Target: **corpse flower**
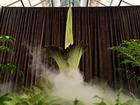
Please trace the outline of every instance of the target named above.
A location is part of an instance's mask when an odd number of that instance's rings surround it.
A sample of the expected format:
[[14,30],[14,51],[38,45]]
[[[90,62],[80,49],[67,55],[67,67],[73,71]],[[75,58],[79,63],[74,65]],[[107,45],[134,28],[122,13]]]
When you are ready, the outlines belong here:
[[67,18],[66,28],[65,43],[65,48],[63,48],[52,46],[47,47],[46,50],[47,54],[55,60],[59,68],[59,70],[63,72],[68,70],[68,68],[70,68],[69,70],[77,70],[78,68],[78,67],[81,57],[83,54],[85,50],[86,46],[81,42],[77,45],[74,45],[73,42],[74,42],[73,39],[72,24],[72,11],[71,6],[68,11]]

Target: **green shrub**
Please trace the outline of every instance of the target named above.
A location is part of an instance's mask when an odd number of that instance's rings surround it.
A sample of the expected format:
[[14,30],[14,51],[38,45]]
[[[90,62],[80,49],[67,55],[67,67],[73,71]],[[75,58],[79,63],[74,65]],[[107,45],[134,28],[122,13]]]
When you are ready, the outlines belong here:
[[[127,66],[131,65],[133,68],[138,67],[136,68],[140,68],[140,40],[136,39],[133,39],[129,40],[124,40],[120,45],[112,47],[111,50],[116,51],[122,58],[122,59],[121,63],[126,65]],[[135,72],[136,71],[129,70],[125,71],[134,78],[138,80],[139,82],[140,80],[140,75],[136,75]]]
[[[12,53],[12,49],[8,48],[6,45],[7,43],[11,43],[12,44],[15,40],[13,37],[4,35],[1,35],[0,38],[0,44],[1,42],[0,48],[0,52],[7,52]],[[0,64],[0,71],[2,72],[11,73],[9,74],[14,74],[16,71],[16,65],[8,63],[6,64]]]

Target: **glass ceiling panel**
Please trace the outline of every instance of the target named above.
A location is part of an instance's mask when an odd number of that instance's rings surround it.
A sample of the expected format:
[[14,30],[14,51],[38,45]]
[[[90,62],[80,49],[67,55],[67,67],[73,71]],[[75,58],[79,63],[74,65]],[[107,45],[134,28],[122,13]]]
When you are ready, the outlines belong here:
[[111,1],[112,0],[100,0],[101,3],[107,6],[109,6]]
[[22,0],[24,4],[25,8],[26,7],[32,6],[31,5],[30,1],[26,0]]
[[100,4],[99,3],[98,7],[104,7],[106,5]]
[[19,1],[20,0],[0,0],[0,6],[6,6],[12,3],[15,3]]
[[70,0],[72,1],[68,0],[60,0],[62,8],[63,7],[71,5],[70,4],[74,6],[80,6],[80,0]]
[[22,3],[20,2],[16,2],[18,3],[13,3],[15,4],[8,6],[11,7],[23,7]]
[[61,0],[61,5],[62,7],[65,6],[69,5],[69,1],[67,0]]
[[118,6],[118,5],[120,1],[121,0],[113,0],[113,3],[112,1],[111,6]]
[[42,7],[42,4],[38,4],[33,7]]
[[102,0],[99,0],[93,1],[93,0],[90,2],[90,6],[93,7],[98,7],[107,6],[100,1]]
[[30,1],[32,6],[37,4],[42,1],[40,0],[28,0]]
[[[87,2],[89,1],[90,5],[88,5],[92,7],[96,6],[96,7],[100,6],[98,7],[103,6],[118,6],[118,5],[120,2],[120,0],[26,0],[22,0],[25,7],[33,7],[33,6],[37,7],[35,6],[40,7],[46,7],[53,6],[50,4],[56,4],[54,5],[58,6],[60,5],[56,5],[58,2],[55,1],[59,1],[59,2],[61,5],[61,7],[68,7],[71,3],[72,5],[73,6],[80,6],[80,2],[84,1],[85,2],[85,6],[87,6],[88,3]],[[13,6],[11,7],[16,6],[23,6],[21,2],[21,0],[0,0],[0,7],[3,6]],[[122,0],[122,1],[120,5],[121,6],[137,5],[140,5],[140,0]]]
[[140,5],[140,0],[122,0],[125,1],[133,5]]
[[119,5],[122,6],[128,6],[130,5],[124,2],[123,2]]

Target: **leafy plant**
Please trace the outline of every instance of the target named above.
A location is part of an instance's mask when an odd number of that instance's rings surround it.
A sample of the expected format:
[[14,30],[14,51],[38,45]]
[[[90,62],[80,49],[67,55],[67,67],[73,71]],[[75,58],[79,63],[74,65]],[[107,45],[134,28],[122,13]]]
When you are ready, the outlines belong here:
[[11,64],[7,63],[9,64],[0,64],[0,68],[1,72],[4,72],[14,74],[16,71],[16,65],[12,64]]
[[130,96],[132,97],[130,98],[129,99],[125,101],[121,100],[121,96],[120,98],[121,94],[122,91],[120,89],[117,95],[117,97],[114,103],[111,102],[111,100],[108,100],[98,96],[94,97],[101,100],[99,101],[101,102],[95,103],[92,104],[95,105],[139,105],[140,104],[140,100],[135,97],[133,96],[135,95]]
[[[4,35],[1,35],[0,38],[1,45],[0,46],[0,52],[12,52],[12,50],[5,45],[8,43],[13,43],[15,40],[13,37]],[[8,64],[10,63],[6,64],[0,64],[0,71],[13,74],[16,72],[16,65],[12,64]]]
[[130,39],[132,40],[124,40],[119,46],[115,46],[111,48],[113,51],[117,51],[123,58],[123,59],[121,63],[126,64],[133,64],[131,65],[140,67],[140,40],[134,39]]
[[[123,64],[127,65],[131,65],[132,67],[136,67],[140,68],[140,40],[136,39],[132,39],[130,40],[124,40],[120,45],[112,47],[111,50],[118,52],[121,57],[123,58],[121,62]],[[135,71],[127,70],[126,72],[134,78],[140,81],[140,76],[135,74]]]
[[[25,92],[25,90],[19,94],[8,93],[2,96],[0,96],[0,105],[88,105],[83,103],[81,101],[77,99],[73,100],[68,100],[60,98],[60,97],[48,95],[44,94],[44,93],[41,89],[37,87],[33,87],[32,89],[27,89]],[[113,103],[112,104],[111,100],[108,100],[98,96],[94,97],[100,100],[101,101],[97,103],[93,103],[93,105],[138,105],[140,104],[140,100],[133,96],[135,95],[132,95],[132,98],[131,98],[126,101],[121,101],[120,99],[121,91],[119,91],[117,95],[117,98],[115,102]]]
[[63,99],[59,97],[53,96],[48,95],[46,96],[43,91],[42,92],[39,88],[35,87],[31,89],[28,89],[28,91],[24,92],[21,94],[15,94],[9,93],[4,95],[0,97],[0,105],[84,105],[81,101],[77,100],[72,101]]

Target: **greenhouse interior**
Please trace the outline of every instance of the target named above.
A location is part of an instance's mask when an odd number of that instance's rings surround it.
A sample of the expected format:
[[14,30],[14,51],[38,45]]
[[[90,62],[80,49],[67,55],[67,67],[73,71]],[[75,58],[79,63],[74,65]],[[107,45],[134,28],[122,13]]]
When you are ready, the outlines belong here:
[[140,105],[140,0],[0,0],[0,105]]

